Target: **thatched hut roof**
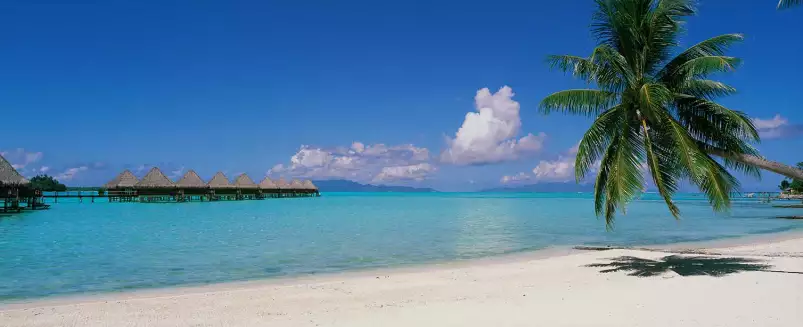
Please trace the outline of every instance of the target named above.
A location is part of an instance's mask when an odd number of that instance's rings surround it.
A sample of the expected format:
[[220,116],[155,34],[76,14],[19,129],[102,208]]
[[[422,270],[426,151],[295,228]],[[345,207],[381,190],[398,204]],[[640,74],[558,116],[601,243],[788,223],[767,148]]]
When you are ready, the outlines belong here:
[[228,178],[221,172],[217,172],[213,177],[207,184],[210,188],[235,188],[235,186],[229,182]]
[[290,189],[299,190],[305,189],[304,188],[304,186],[302,182],[296,179],[294,179],[290,184]]
[[207,184],[201,178],[194,170],[188,170],[185,174],[175,185],[179,188],[206,188]]
[[304,189],[311,190],[316,190],[318,189],[317,186],[315,186],[311,180],[305,180],[304,182],[303,180]]
[[234,184],[237,188],[244,189],[256,189],[259,187],[258,186],[247,174],[243,173],[236,178]]
[[125,170],[105,185],[103,186],[107,189],[117,189],[132,188],[137,185],[139,181],[133,173],[129,170]]
[[290,188],[290,184],[285,181],[284,178],[280,178],[275,184],[276,184],[277,188],[282,189],[288,189]]
[[15,185],[20,185],[29,184],[29,181],[17,172],[15,168],[4,158],[0,154],[0,184]]
[[276,184],[268,177],[265,177],[258,185],[260,189],[266,189],[271,190],[276,189],[278,188]]
[[134,186],[137,188],[175,188],[175,183],[173,182],[167,177],[164,174],[158,167],[154,167]]

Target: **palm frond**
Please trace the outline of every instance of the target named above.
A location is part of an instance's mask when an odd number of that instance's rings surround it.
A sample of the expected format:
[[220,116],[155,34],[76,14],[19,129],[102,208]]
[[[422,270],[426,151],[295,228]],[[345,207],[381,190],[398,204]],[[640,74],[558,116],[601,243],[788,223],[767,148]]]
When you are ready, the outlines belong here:
[[689,48],[678,55],[666,64],[656,75],[658,79],[664,82],[670,82],[669,77],[676,69],[690,60],[707,56],[722,56],[734,44],[743,40],[743,35],[734,33],[721,35],[707,39]]
[[593,116],[605,111],[617,101],[617,95],[614,93],[592,89],[575,89],[556,92],[548,96],[541,101],[539,108],[542,113],[547,114],[557,111],[578,115]]
[[619,121],[622,117],[622,109],[619,105],[601,114],[594,122],[579,143],[575,161],[575,177],[578,182],[583,180],[599,159],[603,155],[605,150],[617,133],[617,126],[619,126]]
[[778,4],[777,9],[781,10],[782,9],[786,9],[799,5],[803,4],[803,0],[780,0]]
[[647,72],[654,72],[660,65],[668,60],[674,47],[678,45],[677,39],[683,28],[683,20],[684,18],[695,14],[695,9],[691,1],[687,0],[663,0],[658,2],[654,10],[647,14],[649,20],[643,29],[647,31],[640,34],[645,36],[644,45],[644,70]]
[[676,99],[676,107],[678,119],[682,125],[695,134],[695,137],[701,138],[705,141],[710,141],[721,137],[730,136],[749,142],[757,142],[761,140],[752,120],[745,113],[738,111],[729,109],[710,100],[695,98],[682,95]]
[[740,59],[734,57],[720,56],[703,56],[688,61],[679,66],[673,73],[675,80],[673,81],[684,81],[691,78],[705,78],[712,73],[725,72],[729,72],[735,70],[740,64]]
[[606,44],[602,44],[595,48],[592,53],[591,60],[599,69],[594,76],[594,81],[598,83],[601,87],[611,91],[622,91],[626,85],[631,84],[636,82],[636,77],[626,58],[612,47]]
[[570,73],[575,77],[589,83],[593,82],[593,78],[601,68],[596,66],[591,60],[579,56],[563,55],[549,55],[546,60],[551,69],[557,69],[565,73]]
[[[663,198],[671,214],[677,219],[680,217],[680,209],[672,202],[672,197],[677,189],[677,176],[675,161],[673,154],[666,149],[656,148],[659,146],[653,143],[650,134],[653,129],[649,129],[647,125],[646,120],[642,120],[643,133],[644,137],[644,146],[646,153],[646,157],[651,176],[660,196]],[[651,134],[659,134],[653,132]]]
[[664,118],[664,123],[668,130],[671,137],[667,141],[671,141],[680,163],[690,181],[698,187],[708,198],[709,202],[716,211],[722,211],[728,208],[730,204],[730,193],[738,188],[738,182],[720,165],[705,153],[682,125],[667,114]]
[[[625,208],[628,203],[638,196],[643,188],[644,180],[640,168],[643,157],[643,149],[637,129],[633,129],[631,125],[632,121],[625,119],[620,119],[619,132],[609,145],[603,158],[601,167],[605,167],[607,170],[603,188],[605,204],[604,209],[604,215],[607,227],[612,228],[617,210]],[[598,216],[601,211],[597,211]]]
[[638,93],[638,102],[640,110],[638,114],[646,116],[653,121],[659,121],[654,112],[664,110],[666,105],[674,100],[673,93],[662,84],[652,83],[647,83],[642,85]]
[[731,95],[736,93],[736,89],[733,87],[718,81],[703,79],[688,79],[690,80],[685,80],[683,84],[679,85],[675,91],[682,94],[690,95],[697,98],[712,100],[718,97]]

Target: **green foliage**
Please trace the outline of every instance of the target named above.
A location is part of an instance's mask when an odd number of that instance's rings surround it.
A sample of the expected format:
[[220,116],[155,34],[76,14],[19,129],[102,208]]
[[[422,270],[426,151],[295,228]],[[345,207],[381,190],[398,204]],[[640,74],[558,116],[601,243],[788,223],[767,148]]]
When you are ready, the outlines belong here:
[[48,175],[38,175],[30,179],[30,184],[33,188],[38,189],[45,192],[62,192],[67,190],[67,187],[59,182],[54,178]]
[[97,192],[99,196],[101,196],[105,195],[107,190],[106,189],[101,187],[102,188],[98,188]]
[[782,9],[787,9],[791,7],[801,5],[803,4],[803,0],[780,0],[777,7],[779,10]]
[[730,193],[738,190],[739,184],[726,168],[757,176],[758,169],[727,160],[722,165],[708,154],[711,149],[731,154],[758,155],[751,144],[759,141],[759,136],[751,120],[743,113],[729,109],[715,102],[717,98],[735,93],[734,87],[709,79],[712,74],[732,71],[740,65],[740,59],[724,55],[730,47],[744,38],[739,34],[729,34],[713,37],[682,51],[677,49],[686,18],[695,14],[692,0],[596,0],[598,10],[593,14],[592,31],[598,42],[589,57],[558,55],[547,57],[551,67],[571,74],[593,88],[555,92],[541,101],[540,111],[545,114],[556,112],[597,117],[579,144],[575,167],[576,179],[580,181],[599,164],[595,188],[595,208],[597,215],[605,217],[607,227],[611,228],[617,211],[624,212],[628,203],[639,196],[645,185],[645,173],[649,175],[672,215],[679,218],[680,212],[672,199],[682,181],[689,181],[707,195],[714,210],[727,210],[730,205]]
[[[783,179],[779,187],[781,190],[785,190],[790,189],[795,193],[803,193],[803,180],[793,179],[787,179]],[[796,168],[803,169],[803,162],[799,162],[796,164]]]

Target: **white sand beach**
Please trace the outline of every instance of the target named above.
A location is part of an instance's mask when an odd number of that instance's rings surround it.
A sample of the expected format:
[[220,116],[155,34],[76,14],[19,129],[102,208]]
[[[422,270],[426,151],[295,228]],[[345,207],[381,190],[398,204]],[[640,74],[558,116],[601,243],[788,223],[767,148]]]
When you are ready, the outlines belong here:
[[[800,326],[803,322],[803,236],[798,234],[692,245],[680,245],[648,250],[621,249],[601,251],[546,251],[496,258],[409,268],[388,269],[279,280],[248,282],[42,300],[0,305],[0,325],[8,326],[479,326]],[[611,263],[609,259],[624,256],[658,260],[657,266],[642,266],[634,271],[599,272],[606,267],[587,267],[595,263]],[[701,254],[683,254],[682,258],[669,259],[673,265],[661,264],[660,259],[687,250],[705,253],[706,260],[687,259]],[[627,275],[637,271],[650,276],[640,277]],[[625,266],[637,267],[626,261]]]

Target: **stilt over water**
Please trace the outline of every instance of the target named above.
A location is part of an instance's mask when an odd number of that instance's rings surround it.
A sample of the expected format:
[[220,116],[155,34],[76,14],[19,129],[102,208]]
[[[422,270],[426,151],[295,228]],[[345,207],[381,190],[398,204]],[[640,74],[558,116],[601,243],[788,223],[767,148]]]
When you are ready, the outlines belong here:
[[2,207],[0,207],[0,212],[19,212],[25,209],[33,210],[40,209],[45,209],[49,207],[43,203],[42,193],[31,187],[30,182],[20,174],[16,170],[7,160],[0,155],[0,199],[2,202]]
[[175,183],[165,176],[159,168],[154,167],[139,181],[128,169],[104,186],[108,189],[107,195],[110,202],[191,202],[214,201],[257,200],[271,198],[302,197],[316,197],[321,195],[316,187],[310,180],[302,181],[295,180],[290,184],[281,179],[276,183],[267,177],[257,185],[247,174],[241,174],[232,182],[221,172],[216,173],[208,183],[204,182],[194,170],[190,170],[180,179]]

